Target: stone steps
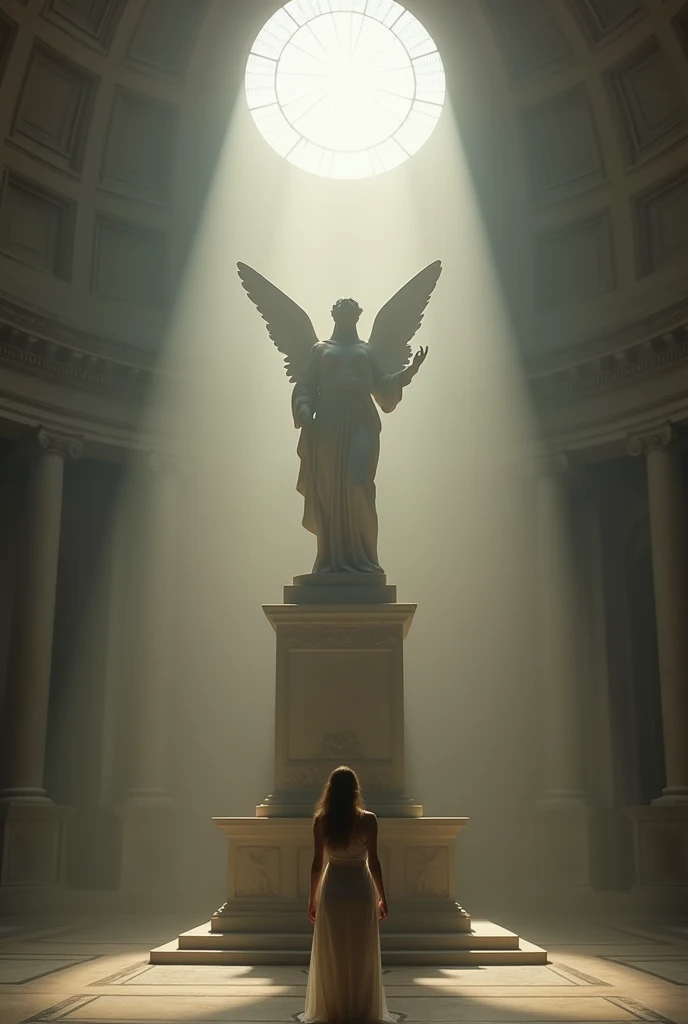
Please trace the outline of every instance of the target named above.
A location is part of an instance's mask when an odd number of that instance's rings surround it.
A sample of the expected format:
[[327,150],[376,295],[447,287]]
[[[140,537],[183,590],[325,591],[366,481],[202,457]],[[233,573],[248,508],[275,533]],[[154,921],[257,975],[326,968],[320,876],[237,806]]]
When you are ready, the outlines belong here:
[[[390,966],[436,966],[533,965],[547,963],[547,951],[522,939],[518,935],[490,922],[476,921],[470,933],[420,933],[408,934],[381,930],[383,964]],[[292,965],[308,966],[312,934],[308,931],[298,932],[212,932],[209,922],[182,934],[176,939],[151,951],[150,964],[192,964],[236,966]]]

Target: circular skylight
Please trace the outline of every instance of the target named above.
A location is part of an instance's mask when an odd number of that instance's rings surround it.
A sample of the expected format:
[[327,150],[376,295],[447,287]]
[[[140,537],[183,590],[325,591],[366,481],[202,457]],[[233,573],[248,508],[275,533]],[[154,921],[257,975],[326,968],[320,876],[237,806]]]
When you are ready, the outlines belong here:
[[245,82],[248,105],[261,134],[281,156],[306,171],[332,178],[361,178],[381,174],[401,164],[422,147],[432,133],[440,115],[445,95],[445,75],[436,45],[417,19],[394,0],[290,0],[272,16],[256,38],[248,60]]

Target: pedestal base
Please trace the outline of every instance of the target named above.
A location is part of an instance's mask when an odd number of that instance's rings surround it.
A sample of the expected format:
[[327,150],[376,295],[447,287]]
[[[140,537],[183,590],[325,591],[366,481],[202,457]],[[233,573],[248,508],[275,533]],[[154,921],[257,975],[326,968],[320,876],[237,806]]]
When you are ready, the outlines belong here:
[[[383,966],[422,966],[431,967],[543,965],[548,963],[547,951],[527,941],[491,921],[474,921],[470,932],[425,935],[393,933],[387,927],[391,918],[380,928]],[[150,964],[236,966],[308,966],[312,939],[312,926],[293,933],[283,931],[258,933],[219,933],[212,930],[212,920],[181,934],[178,938],[151,951]],[[302,904],[300,910],[302,920],[306,916]]]
[[[275,818],[216,818],[216,822],[228,839],[228,898],[208,923],[180,935],[177,940],[151,951],[150,963],[221,964],[244,965],[269,964],[308,964],[313,931],[306,914],[312,856],[312,820]],[[484,921],[474,928],[468,915],[456,901],[455,844],[467,818],[403,818],[379,820],[379,849],[391,915],[380,928],[383,959],[388,964],[445,966],[467,964],[546,963],[546,951],[520,941],[516,934]]]
[[72,808],[57,805],[47,798],[8,797],[0,801],[0,821],[1,843],[0,886],[35,888],[60,886],[64,879],[64,859],[67,821],[73,812]]
[[[215,822],[227,837],[229,866],[226,903],[213,917],[213,931],[237,931],[237,918],[252,920],[251,931],[272,930],[276,914],[288,924],[289,930],[307,925],[303,909],[308,900],[312,857],[312,821],[311,817],[295,819],[275,818],[215,818]],[[459,833],[467,823],[467,818],[401,818],[379,820],[379,853],[390,906],[394,906],[394,927],[406,932],[470,932],[470,917],[456,902],[455,846]]]
[[313,573],[294,577],[293,584],[284,587],[284,604],[311,605],[336,605],[387,604],[396,602],[396,587],[387,583],[386,575],[382,573]]

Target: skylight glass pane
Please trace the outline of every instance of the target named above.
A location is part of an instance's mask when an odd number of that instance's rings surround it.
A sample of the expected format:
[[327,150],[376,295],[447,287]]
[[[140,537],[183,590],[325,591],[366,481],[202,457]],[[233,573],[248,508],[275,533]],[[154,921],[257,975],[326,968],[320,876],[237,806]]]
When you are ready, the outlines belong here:
[[393,0],[291,0],[267,22],[256,40],[246,68],[246,94],[256,125],[273,149],[296,165],[312,173],[338,178],[358,178],[386,172],[401,163],[425,143],[434,129],[444,101],[445,85],[443,64],[432,39],[415,17]]

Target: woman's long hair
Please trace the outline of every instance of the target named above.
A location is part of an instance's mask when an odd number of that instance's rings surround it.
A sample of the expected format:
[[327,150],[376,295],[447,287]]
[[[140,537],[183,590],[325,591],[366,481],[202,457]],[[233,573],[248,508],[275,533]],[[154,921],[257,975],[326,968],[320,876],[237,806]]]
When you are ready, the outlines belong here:
[[324,840],[332,847],[345,847],[350,840],[358,817],[364,808],[359,780],[355,772],[347,766],[340,766],[331,773],[315,809],[315,816],[320,822]]

